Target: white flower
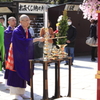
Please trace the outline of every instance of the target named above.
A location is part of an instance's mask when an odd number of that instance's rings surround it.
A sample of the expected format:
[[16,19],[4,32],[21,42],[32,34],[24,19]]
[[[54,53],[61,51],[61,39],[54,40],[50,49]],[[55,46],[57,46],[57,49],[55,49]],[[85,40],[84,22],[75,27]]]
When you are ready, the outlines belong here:
[[64,15],[60,15],[57,20],[57,22],[61,21],[63,16]]

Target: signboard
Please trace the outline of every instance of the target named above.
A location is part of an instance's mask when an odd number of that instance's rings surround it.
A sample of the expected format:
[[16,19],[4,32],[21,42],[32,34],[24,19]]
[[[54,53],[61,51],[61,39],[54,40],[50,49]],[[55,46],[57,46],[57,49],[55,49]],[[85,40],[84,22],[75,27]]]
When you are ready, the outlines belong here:
[[79,11],[80,10],[79,5],[68,5],[68,3],[65,7],[65,10],[70,11]]
[[47,4],[32,3],[19,3],[19,13],[32,13],[33,14],[34,13],[39,14],[43,14],[44,6],[45,5]]

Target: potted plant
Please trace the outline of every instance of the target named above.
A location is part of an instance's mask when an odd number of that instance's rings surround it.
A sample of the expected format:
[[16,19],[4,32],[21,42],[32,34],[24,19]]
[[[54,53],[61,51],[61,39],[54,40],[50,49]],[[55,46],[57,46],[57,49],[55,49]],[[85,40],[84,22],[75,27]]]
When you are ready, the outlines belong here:
[[56,24],[56,31],[54,32],[57,39],[57,41],[56,42],[59,47],[60,50],[63,51],[64,51],[64,47],[68,44],[66,44],[67,36],[68,25],[67,22],[68,18],[66,9],[65,11],[64,9],[63,13],[64,14],[59,16],[57,21],[59,22]]
[[66,43],[67,37],[66,38],[68,28],[67,19],[68,21],[67,11],[65,10],[64,9],[63,13],[64,14],[59,16],[57,21],[59,22],[56,24],[56,29],[55,33],[57,40],[57,45],[61,45]]

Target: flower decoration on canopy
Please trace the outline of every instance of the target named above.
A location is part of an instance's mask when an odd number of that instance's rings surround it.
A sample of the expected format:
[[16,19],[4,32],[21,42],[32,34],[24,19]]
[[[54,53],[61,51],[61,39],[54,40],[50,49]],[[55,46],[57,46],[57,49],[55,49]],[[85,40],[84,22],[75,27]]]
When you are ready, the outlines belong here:
[[83,11],[83,15],[84,17],[82,18],[90,20],[95,19],[93,20],[98,20],[98,13],[95,12],[98,10],[100,10],[100,1],[96,0],[84,0],[83,3],[78,7]]

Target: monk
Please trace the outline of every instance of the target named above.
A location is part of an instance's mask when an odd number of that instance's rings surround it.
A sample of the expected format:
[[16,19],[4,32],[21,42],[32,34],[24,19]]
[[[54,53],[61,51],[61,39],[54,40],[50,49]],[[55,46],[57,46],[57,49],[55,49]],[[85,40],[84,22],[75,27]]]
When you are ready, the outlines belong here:
[[9,73],[7,83],[7,85],[11,86],[10,87],[10,94],[14,95],[14,99],[21,100],[30,98],[30,97],[25,95],[26,81],[30,82],[30,72],[29,59],[33,59],[34,58],[33,51],[34,53],[34,48],[32,44],[35,42],[39,41],[42,42],[44,41],[44,38],[43,37],[37,38],[31,38],[31,36],[29,32],[28,28],[30,25],[30,19],[27,15],[23,14],[24,15],[21,15],[19,19],[20,23],[20,25],[19,25],[14,29],[12,37],[12,42],[10,46],[9,51],[8,57],[7,64],[6,68],[9,69]]
[[[16,24],[16,18],[12,16],[8,18],[8,26],[6,30],[4,32],[4,39],[5,53],[5,63],[6,63],[7,57],[8,59],[8,54],[9,48],[11,43],[12,33],[15,28]],[[5,82],[6,80],[7,81],[8,77],[9,70],[7,68],[5,71],[5,76],[4,74]],[[6,83],[8,83],[6,82],[5,83],[6,89],[9,89]],[[6,64],[5,64],[5,65],[6,65]]]

